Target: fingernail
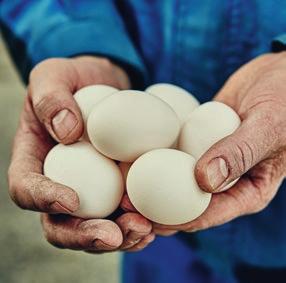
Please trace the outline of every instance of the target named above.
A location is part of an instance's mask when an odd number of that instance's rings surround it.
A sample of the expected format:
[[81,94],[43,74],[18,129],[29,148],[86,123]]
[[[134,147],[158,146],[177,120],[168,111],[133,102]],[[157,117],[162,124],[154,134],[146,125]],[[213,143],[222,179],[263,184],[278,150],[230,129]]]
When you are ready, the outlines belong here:
[[141,240],[141,238],[137,239],[128,241],[127,245],[134,245],[140,242]]
[[62,110],[56,114],[52,120],[52,124],[53,130],[58,139],[61,140],[65,138],[75,127],[77,125],[78,121],[75,115],[70,111],[66,109],[64,109]]
[[60,198],[60,202],[62,205],[62,203],[66,204],[63,206],[70,211],[72,213],[76,212],[79,208],[80,207],[80,203],[77,195],[70,194],[66,194]]
[[208,180],[211,187],[213,191],[214,191],[220,187],[227,178],[229,174],[226,162],[225,161],[223,158],[215,158],[208,164],[207,171]]
[[100,240],[95,240],[94,243],[94,247],[101,250],[112,250],[116,248],[116,247],[111,246],[107,244]]
[[141,240],[142,239],[138,239],[134,240],[126,241],[121,247],[122,250],[128,249],[139,243]]
[[73,212],[73,211],[59,203],[60,202],[55,201],[57,202],[55,202],[50,205],[50,210],[51,208],[53,212],[61,213],[65,213],[69,214]]

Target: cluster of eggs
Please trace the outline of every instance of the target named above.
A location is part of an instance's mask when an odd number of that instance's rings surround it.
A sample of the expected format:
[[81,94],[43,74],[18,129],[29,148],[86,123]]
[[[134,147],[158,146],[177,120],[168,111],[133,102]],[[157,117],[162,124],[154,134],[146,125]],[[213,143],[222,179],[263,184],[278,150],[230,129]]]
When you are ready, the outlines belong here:
[[219,102],[208,102],[201,105],[191,94],[179,87],[169,84],[156,84],[149,87],[144,91],[126,90],[120,91],[112,87],[104,85],[88,86],[79,90],[74,96],[82,113],[85,129],[83,134],[79,141],[70,145],[57,144],[47,155],[44,165],[44,174],[54,181],[70,187],[76,191],[80,200],[80,208],[73,215],[83,218],[104,218],[111,214],[119,205],[125,189],[133,206],[145,217],[155,222],[168,225],[182,224],[197,218],[207,208],[212,195],[202,191],[197,184],[194,174],[195,163],[211,146],[224,137],[233,133],[240,125],[240,118],[231,107]]

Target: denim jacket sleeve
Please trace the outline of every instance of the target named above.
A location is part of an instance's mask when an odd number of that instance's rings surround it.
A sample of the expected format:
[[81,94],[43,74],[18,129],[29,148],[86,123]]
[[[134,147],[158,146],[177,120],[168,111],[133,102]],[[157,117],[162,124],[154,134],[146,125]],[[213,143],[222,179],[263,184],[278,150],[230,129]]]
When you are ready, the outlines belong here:
[[111,0],[84,1],[68,0],[30,0],[26,1],[18,0],[0,0],[0,24],[3,36],[14,61],[24,80],[26,81],[30,70],[34,65],[47,58],[54,57],[69,57],[81,54],[93,54],[108,57],[125,66],[133,74],[137,74],[136,79],[143,79],[145,70],[141,59],[135,47],[130,38],[119,13],[118,13],[115,1]]

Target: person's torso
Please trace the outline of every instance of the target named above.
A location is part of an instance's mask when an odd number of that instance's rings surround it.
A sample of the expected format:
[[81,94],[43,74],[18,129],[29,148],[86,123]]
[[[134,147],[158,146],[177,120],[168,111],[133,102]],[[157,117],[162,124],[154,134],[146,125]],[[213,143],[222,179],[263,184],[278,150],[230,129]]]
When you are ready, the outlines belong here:
[[139,1],[128,0],[117,2],[131,37],[137,46],[150,75],[150,83],[159,82],[170,82],[181,86],[189,90],[202,101],[210,100],[231,73],[232,73],[241,65],[260,54],[270,52],[270,45],[273,38],[286,32],[286,1],[232,0],[220,0],[216,1],[208,0],[152,0],[145,0]]

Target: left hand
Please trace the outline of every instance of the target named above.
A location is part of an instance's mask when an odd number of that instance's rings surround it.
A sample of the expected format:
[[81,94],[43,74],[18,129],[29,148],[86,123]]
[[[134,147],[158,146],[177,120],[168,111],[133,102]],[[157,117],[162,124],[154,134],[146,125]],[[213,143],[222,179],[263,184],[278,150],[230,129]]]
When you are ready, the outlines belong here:
[[[205,229],[226,223],[237,217],[258,212],[265,208],[273,198],[286,175],[286,52],[278,54],[269,54],[258,57],[245,65],[232,75],[214,99],[232,107],[239,115],[242,121],[241,126],[231,135],[223,139],[210,148],[197,163],[195,171],[197,182],[203,190],[214,193],[208,208],[200,217],[186,224],[173,226],[155,224],[154,231],[160,234],[166,234],[177,231],[192,232]],[[241,179],[229,190],[220,193],[222,187],[239,177]]]
[[113,221],[106,219],[83,219],[69,215],[77,210],[80,204],[78,196],[72,188],[54,182],[42,174],[43,163],[48,152],[55,144],[51,137],[64,144],[74,143],[81,136],[83,128],[83,123],[81,114],[72,94],[84,86],[95,84],[107,84],[122,89],[130,88],[128,77],[124,70],[107,59],[93,56],[78,56],[80,57],[67,59],[61,58],[52,58],[39,63],[30,74],[28,93],[26,97],[14,143],[9,173],[9,194],[16,204],[22,208],[40,212],[44,234],[49,243],[57,247],[79,250],[95,253],[119,250],[138,251],[147,246],[154,238],[152,231],[152,223],[137,213],[124,213]]

